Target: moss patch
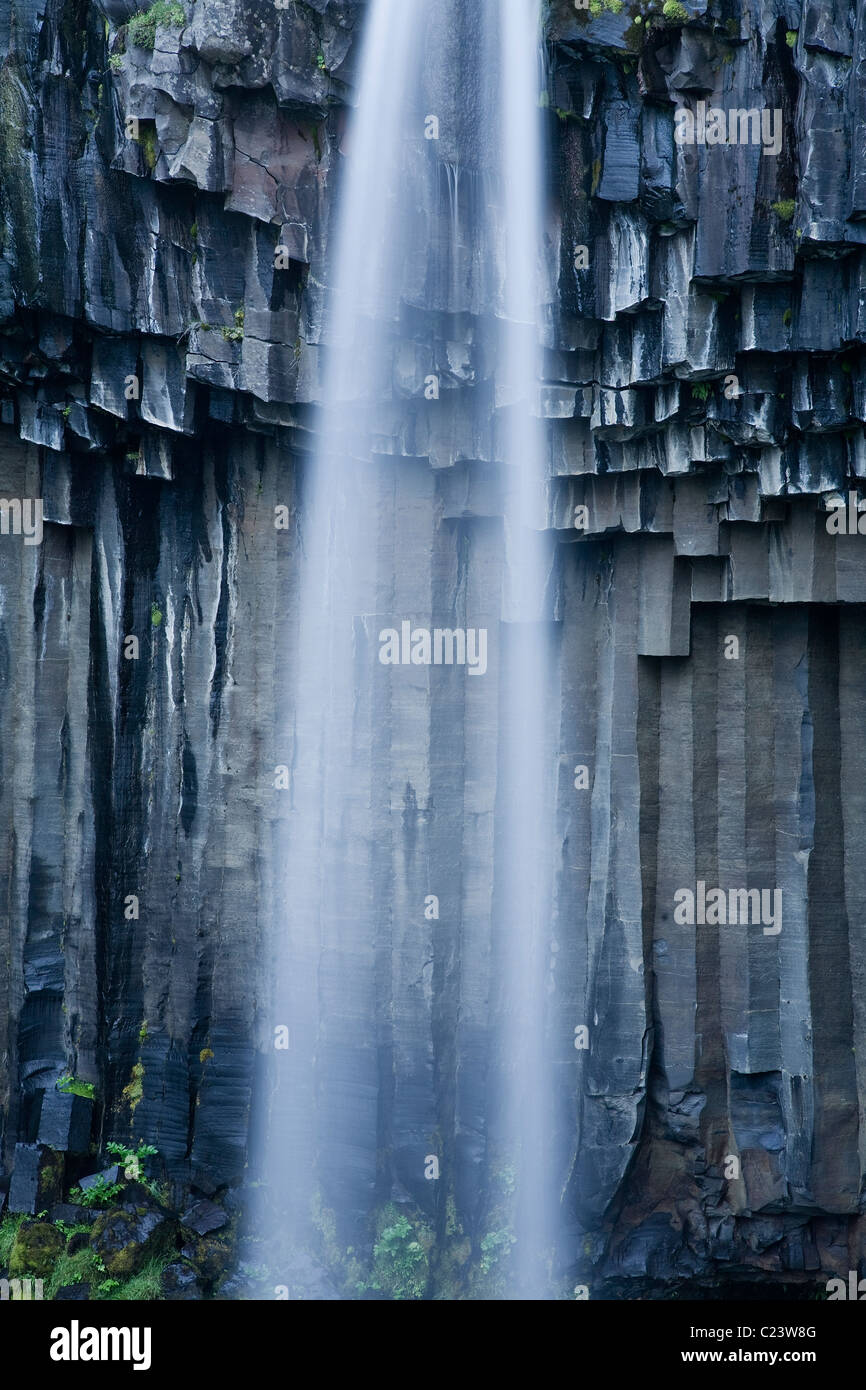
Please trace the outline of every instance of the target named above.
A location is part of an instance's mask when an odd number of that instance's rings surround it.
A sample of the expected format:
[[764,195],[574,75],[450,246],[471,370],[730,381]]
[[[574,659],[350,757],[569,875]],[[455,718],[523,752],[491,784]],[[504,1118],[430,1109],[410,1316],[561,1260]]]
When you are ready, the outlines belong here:
[[48,1280],[66,1244],[62,1233],[51,1224],[38,1222],[25,1222],[20,1226],[11,1249],[9,1264],[10,1276],[31,1275]]

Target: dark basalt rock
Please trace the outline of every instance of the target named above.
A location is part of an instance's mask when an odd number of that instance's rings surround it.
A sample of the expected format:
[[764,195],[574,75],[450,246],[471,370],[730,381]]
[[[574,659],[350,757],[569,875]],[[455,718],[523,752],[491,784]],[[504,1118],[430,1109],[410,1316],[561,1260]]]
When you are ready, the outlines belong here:
[[199,1199],[190,1206],[182,1215],[181,1220],[183,1225],[200,1236],[204,1236],[210,1232],[219,1230],[226,1226],[229,1220],[227,1213],[219,1206],[205,1199]]
[[202,1295],[202,1291],[198,1283],[196,1271],[193,1267],[181,1259],[166,1266],[161,1276],[163,1296],[167,1301],[186,1301],[199,1299]]
[[10,1212],[24,1212],[33,1215],[50,1207],[62,1194],[64,1163],[63,1155],[38,1144],[18,1144],[15,1150],[15,1162],[9,1194],[8,1207]]
[[85,1154],[89,1149],[93,1102],[83,1097],[49,1090],[44,1095],[41,1108],[38,1137],[39,1142],[57,1150],[76,1155]]
[[102,1259],[109,1274],[116,1277],[126,1277],[139,1271],[150,1258],[164,1254],[172,1244],[175,1228],[168,1215],[155,1207],[132,1209],[114,1209],[102,1214],[95,1223],[90,1238],[90,1245]]
[[[549,443],[549,529],[561,655],[555,897],[548,993],[566,1237],[556,1266],[610,1298],[775,1281],[806,1290],[866,1259],[860,1119],[866,1105],[862,939],[866,562],[859,537],[828,535],[825,509],[838,493],[866,497],[866,10],[848,5],[726,6],[725,22],[688,0],[694,22],[633,24],[637,6],[591,18],[559,0],[551,5],[544,379],[537,400]],[[219,1229],[206,1200],[247,1177],[253,1095],[268,1094],[270,942],[286,911],[274,889],[291,810],[273,789],[273,765],[289,759],[300,490],[319,401],[333,205],[364,6],[347,0],[199,3],[149,51],[120,41],[132,3],[103,0],[74,28],[55,3],[0,14],[0,496],[44,498],[43,545],[0,536],[0,879],[4,1006],[0,1019],[1,1170],[11,1174],[8,1210],[89,1222],[108,1269],[126,1273],[171,1248],[175,1227],[142,1188],[106,1214],[59,1205],[65,1157],[84,1155],[85,1101],[52,1090],[60,1072],[97,1078],[102,1138],[155,1144],[184,1224],[200,1234]],[[323,956],[323,986],[347,1036],[353,1135],[320,1145],[320,1242],[334,1253],[331,1211],[353,1211],[369,1243],[369,1206],[413,1192],[445,1229],[477,1242],[503,1172],[490,1135],[499,977],[490,932],[490,848],[479,826],[497,798],[495,757],[461,771],[478,729],[459,701],[432,716],[410,792],[385,777],[376,869],[388,903],[430,891],[419,865],[449,865],[441,922],[399,935],[383,910],[363,1007],[349,1009],[347,979]],[[502,483],[492,330],[474,287],[440,275],[428,246],[466,237],[482,181],[455,115],[444,121],[438,184],[418,175],[414,294],[394,315],[393,411],[377,421],[370,484],[402,593],[469,594],[497,614]],[[673,891],[727,867],[742,880],[780,884],[790,906],[781,947],[734,930],[713,939],[672,922]],[[782,112],[783,149],[771,159],[752,146],[677,147],[673,110],[700,100],[721,108],[771,105]],[[189,1264],[172,1263],[175,1292],[219,1285],[224,1246],[184,1237]],[[337,1298],[343,1279],[306,1256],[281,1280],[294,1297]],[[441,1194],[434,1212],[418,1170],[432,1133],[441,1136]],[[217,1296],[262,1297],[253,1256]],[[432,62],[424,93],[443,114],[459,103]],[[399,691],[377,739],[409,726]],[[377,1020],[369,1047],[354,1036],[360,1014]],[[589,1053],[571,1046],[579,1023],[593,1024]],[[571,767],[587,766],[590,789],[576,793]],[[439,402],[423,400],[430,372],[443,383]],[[291,508],[291,529],[275,530],[275,506]],[[723,656],[729,633],[740,638],[740,659]]]

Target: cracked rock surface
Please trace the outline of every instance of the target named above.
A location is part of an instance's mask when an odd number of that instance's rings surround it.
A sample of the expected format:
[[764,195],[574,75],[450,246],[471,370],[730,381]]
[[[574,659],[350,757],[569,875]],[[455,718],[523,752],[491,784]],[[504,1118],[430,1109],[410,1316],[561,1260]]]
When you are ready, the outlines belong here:
[[[866,497],[866,11],[843,0],[687,0],[685,22],[631,4],[597,14],[550,0],[546,117],[549,141],[543,365],[536,406],[548,439],[548,514],[560,639],[555,906],[548,997],[565,1236],[558,1263],[603,1298],[761,1280],[806,1290],[866,1258],[862,1194],[866,1139],[864,796],[866,695],[866,540],[827,530],[828,507]],[[100,1137],[145,1140],[195,1202],[245,1180],[253,1106],[271,1034],[268,945],[279,917],[279,844],[288,814],[272,779],[286,747],[292,635],[297,616],[297,486],[317,423],[333,209],[365,7],[354,0],[196,0],[145,49],[131,42],[126,1],[24,0],[0,13],[0,496],[44,499],[43,544],[0,535],[0,1175],[21,1163],[37,1203],[41,1099],[63,1072],[95,1085]],[[380,1023],[373,1066],[358,1053],[360,1183],[323,1158],[323,1201],[358,1216],[386,1198],[415,1203],[445,1241],[455,1228],[480,1237],[497,1177],[486,1110],[497,992],[489,881],[496,761],[468,693],[432,715],[409,788],[394,773],[377,811],[388,897],[400,906],[430,891],[422,866],[437,855],[459,860],[439,924],[383,923],[369,985]],[[497,624],[503,407],[475,268],[433,284],[419,237],[412,301],[395,326],[393,376],[375,437],[383,531],[399,537],[396,597],[424,589],[446,613],[474,600],[473,623]],[[783,890],[783,931],[677,923],[673,895],[696,884]],[[418,179],[418,220],[433,240],[472,223],[473,200],[484,196],[484,152],[465,170],[444,134],[433,179]],[[677,145],[675,111],[778,109],[782,147]],[[442,1183],[424,1183],[422,1159],[438,1134]],[[448,108],[448,72],[428,78]],[[440,376],[441,399],[424,399],[429,374]],[[586,1052],[572,1046],[577,1024],[591,1030]]]

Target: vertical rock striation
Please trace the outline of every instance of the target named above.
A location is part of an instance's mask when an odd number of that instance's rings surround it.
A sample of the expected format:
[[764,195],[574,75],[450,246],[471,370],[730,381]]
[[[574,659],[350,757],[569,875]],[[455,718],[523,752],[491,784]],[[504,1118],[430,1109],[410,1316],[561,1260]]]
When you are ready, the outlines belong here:
[[[553,1125],[564,1234],[554,1272],[598,1298],[765,1281],[808,1290],[866,1258],[860,1187],[866,1158],[862,911],[865,556],[861,537],[828,531],[828,509],[866,481],[864,14],[844,3],[550,4],[545,372],[537,400],[549,444],[549,538],[560,672],[550,691],[558,726],[556,897],[548,968],[548,1062],[557,1081]],[[169,1177],[206,1194],[244,1181],[254,1104],[266,1104],[274,1020],[269,1009],[269,954],[283,905],[278,891],[286,796],[275,788],[274,767],[290,763],[298,497],[317,417],[332,213],[365,6],[352,0],[183,4],[184,22],[156,27],[150,47],[125,0],[0,9],[0,497],[44,499],[44,536],[0,535],[0,1141],[5,1186],[19,1146],[38,1143],[44,1095],[63,1072],[94,1084],[101,1140],[142,1138],[158,1148]],[[319,1208],[358,1223],[384,1201],[404,1202],[437,1236],[430,1289],[448,1297],[467,1288],[468,1250],[496,1231],[508,1156],[496,1150],[492,1082],[502,983],[493,910],[496,724],[474,681],[457,678],[426,707],[405,686],[383,690],[383,709],[362,711],[381,780],[373,809],[378,889],[391,911],[378,924],[370,979],[376,1061],[355,1103],[365,1208],[339,1154],[323,1154]],[[393,379],[385,384],[370,495],[378,506],[382,611],[429,610],[496,634],[500,604],[505,385],[483,309],[499,269],[477,255],[472,210],[489,195],[490,160],[476,110],[453,76],[472,30],[453,22],[423,93],[441,122],[439,143],[426,142],[419,96],[415,290],[395,307]],[[708,887],[782,890],[780,932],[675,920],[675,894]],[[767,109],[778,113],[781,146],[676,144],[675,111]],[[321,961],[324,1001],[347,975]],[[461,246],[446,274],[428,246]],[[441,1180],[424,1181],[424,1156],[436,1152]],[[437,892],[439,920],[424,920],[426,893]],[[18,1149],[36,1188],[33,1151]]]

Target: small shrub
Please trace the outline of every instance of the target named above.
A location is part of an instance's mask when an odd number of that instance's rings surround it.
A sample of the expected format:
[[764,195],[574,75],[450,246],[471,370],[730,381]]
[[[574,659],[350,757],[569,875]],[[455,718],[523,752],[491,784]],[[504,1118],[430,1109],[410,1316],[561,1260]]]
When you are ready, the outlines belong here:
[[771,209],[782,222],[790,222],[793,218],[796,206],[795,199],[785,199],[771,204]]
[[786,45],[792,50],[796,45],[798,37],[798,31],[794,30],[788,30],[786,33]]
[[705,383],[691,383],[691,392],[692,398],[704,402],[707,400],[710,394],[710,386]]
[[376,1290],[397,1301],[421,1299],[425,1292],[428,1274],[428,1259],[423,1246],[416,1238],[414,1228],[405,1215],[401,1213],[392,1224],[383,1229],[374,1247],[374,1259],[372,1277],[369,1282],[363,1281],[358,1285],[359,1291]]
[[116,53],[110,55],[109,60],[110,68],[114,71],[119,71],[123,65],[123,55]]
[[242,341],[244,336],[244,330],[245,310],[242,306],[234,312],[235,327],[232,328],[222,327],[221,332],[225,341],[230,342]]
[[664,17],[672,22],[681,23],[688,21],[690,17],[689,11],[685,7],[679,0],[665,0],[662,11]]
[[131,42],[137,46],[153,50],[156,31],[159,26],[167,26],[175,28],[182,28],[186,21],[186,15],[182,5],[175,0],[155,0],[148,10],[135,16],[129,21],[128,34]]

